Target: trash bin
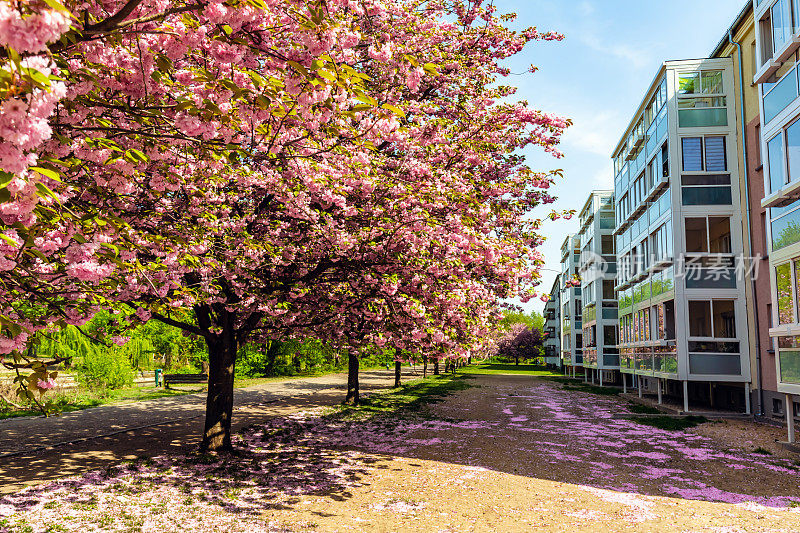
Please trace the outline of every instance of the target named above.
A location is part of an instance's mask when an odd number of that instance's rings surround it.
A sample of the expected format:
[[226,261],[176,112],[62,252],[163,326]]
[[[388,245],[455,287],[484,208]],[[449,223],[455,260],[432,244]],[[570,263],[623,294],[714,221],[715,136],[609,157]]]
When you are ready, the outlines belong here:
[[155,369],[154,375],[155,377],[155,386],[157,387],[161,386],[163,371],[162,369]]

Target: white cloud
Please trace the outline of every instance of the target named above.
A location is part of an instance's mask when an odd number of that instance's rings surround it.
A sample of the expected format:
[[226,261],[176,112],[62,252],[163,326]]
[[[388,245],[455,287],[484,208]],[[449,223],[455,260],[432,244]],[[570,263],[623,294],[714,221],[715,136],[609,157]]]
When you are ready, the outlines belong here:
[[571,149],[602,156],[610,159],[612,152],[624,130],[626,123],[619,113],[611,110],[604,110],[591,115],[577,116],[573,115],[574,125],[568,129],[564,136],[564,143],[567,147],[566,151],[571,155],[575,155]]
[[596,36],[591,34],[585,34],[580,37],[582,42],[592,49],[604,55],[608,55],[627,62],[634,68],[638,70],[650,67],[654,64],[654,60],[650,51],[644,48],[636,48],[622,44],[613,44],[602,41]]

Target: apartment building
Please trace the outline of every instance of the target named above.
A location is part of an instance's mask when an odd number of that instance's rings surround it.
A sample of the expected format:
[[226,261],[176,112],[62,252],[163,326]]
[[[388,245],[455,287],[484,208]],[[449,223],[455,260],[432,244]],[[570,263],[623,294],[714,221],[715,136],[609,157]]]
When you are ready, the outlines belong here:
[[618,342],[618,307],[615,290],[615,281],[617,273],[617,262],[614,232],[615,226],[614,191],[592,191],[580,212],[580,256],[579,275],[581,279],[582,308],[581,312],[582,324],[583,365],[590,373],[592,382],[598,380],[600,384],[616,382],[620,365]]
[[580,237],[576,235],[568,235],[562,244],[561,251],[561,267],[560,284],[561,288],[560,303],[560,317],[561,321],[560,340],[562,364],[570,370],[574,378],[577,373],[577,369],[583,365],[582,330],[582,306],[581,287],[578,281],[578,271],[580,263]]
[[756,52],[757,42],[753,6],[752,2],[748,2],[713,51],[710,57],[731,57],[734,63],[738,141],[737,149],[741,183],[740,184],[745,250],[750,255],[747,259],[748,280],[745,284],[751,359],[752,401],[755,415],[776,418],[785,418],[785,395],[778,391],[776,354],[769,332],[772,325],[772,289],[769,276],[767,225],[768,210],[760,204],[765,195],[764,168],[761,145],[761,100],[758,85],[753,83],[757,68]]
[[698,60],[668,61],[662,65],[613,153],[616,211],[617,289],[620,331],[620,366],[622,374],[637,376],[630,383],[656,393],[661,401],[664,394],[682,398],[685,412],[701,406],[735,408],[750,412],[750,354],[745,286],[740,260],[744,254],[737,146],[734,65],[731,57]]
[[559,275],[555,279],[549,294],[549,299],[544,308],[544,364],[562,367],[562,363],[560,341],[561,331],[560,316],[561,280]]
[[763,172],[764,193],[759,206],[766,209],[765,218],[770,286],[771,322],[768,330],[774,357],[778,397],[772,397],[773,411],[783,411],[787,423],[790,443],[795,441],[794,424],[800,413],[800,306],[797,299],[800,288],[800,119],[800,89],[798,59],[800,51],[800,0],[754,0],[754,75],[751,81],[758,86],[759,118],[758,144]]

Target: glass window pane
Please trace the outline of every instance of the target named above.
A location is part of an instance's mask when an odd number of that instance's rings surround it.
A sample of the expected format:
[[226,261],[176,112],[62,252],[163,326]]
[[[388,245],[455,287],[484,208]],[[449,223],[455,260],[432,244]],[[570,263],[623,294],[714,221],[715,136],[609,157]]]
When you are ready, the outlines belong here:
[[798,96],[798,84],[795,70],[794,70],[785,75],[768,93],[766,86],[764,90],[763,106],[765,123],[769,123]]
[[800,293],[799,288],[800,290],[800,261],[794,261],[795,277],[795,282],[796,286],[795,289],[796,291],[794,295],[795,300],[794,302],[797,306],[797,298]]
[[678,100],[678,109],[690,109],[713,108],[722,108],[726,107],[726,97],[702,97],[698,98],[682,98]]
[[785,45],[787,38],[791,31],[791,22],[787,16],[788,6],[788,0],[779,0],[771,9],[773,28],[773,51],[777,52]]
[[780,379],[782,383],[800,384],[800,351],[790,350],[792,351],[781,350],[779,354],[781,374]]
[[796,210],[783,214],[782,210],[775,208],[771,209],[771,216],[776,217],[771,223],[772,231],[772,250],[778,250],[800,241],[800,209],[795,209],[799,206],[793,204],[789,207]]
[[679,119],[679,127],[684,128],[715,127],[722,127],[728,125],[727,110],[723,109],[680,109],[678,113]]
[[739,355],[695,354],[690,354],[689,359],[690,373],[695,374],[703,375],[707,374],[712,375],[741,375],[741,359]]
[[687,206],[696,205],[732,205],[732,193],[730,187],[682,187],[682,203]]
[[705,94],[719,94],[724,93],[723,86],[722,71],[710,71],[702,73],[702,92]]
[[715,171],[727,171],[726,154],[726,149],[725,137],[705,137],[705,170],[710,172]]
[[709,301],[689,301],[689,335],[695,337],[711,337],[712,333],[711,326],[711,305]]
[[615,254],[614,241],[613,236],[609,235],[601,235],[601,255],[611,255]]
[[692,138],[682,138],[682,151],[683,171],[703,171],[703,161],[702,138],[698,137],[694,137]]
[[730,300],[714,300],[713,306],[714,338],[736,338],[736,329],[735,318],[734,301]]
[[709,224],[709,235],[710,245],[709,252],[714,253],[727,254],[732,253],[730,223],[729,217],[710,217],[708,222]]
[[685,222],[686,242],[686,251],[689,253],[708,253],[708,248],[706,222],[706,218],[687,218]]
[[776,268],[776,283],[778,310],[778,319],[780,325],[794,323],[794,313],[791,274],[791,265],[787,263]]
[[788,128],[786,130],[786,148],[788,160],[788,165],[789,183],[799,179],[800,179],[800,121],[797,121]]
[[700,73],[690,73],[688,74],[681,74],[679,77],[679,88],[678,90],[679,94],[695,94],[700,92]]
[[768,158],[770,177],[771,193],[775,193],[786,183],[783,164],[784,158],[783,139],[780,133],[768,142]]

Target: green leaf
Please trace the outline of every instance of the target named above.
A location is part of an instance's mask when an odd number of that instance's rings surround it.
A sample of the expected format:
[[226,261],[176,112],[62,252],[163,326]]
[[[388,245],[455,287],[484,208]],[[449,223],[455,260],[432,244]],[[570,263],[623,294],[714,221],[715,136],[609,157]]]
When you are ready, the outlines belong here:
[[439,76],[439,73],[435,64],[431,63],[427,63],[423,66],[423,70],[427,73],[432,76]]
[[58,200],[58,196],[48,187],[41,183],[36,183],[35,185],[40,196],[49,196],[57,200]]
[[14,247],[16,247],[20,244],[18,242],[4,234],[0,233],[0,239],[4,240]]
[[55,181],[61,182],[60,175],[56,171],[49,169],[41,167],[30,167],[30,169],[35,171],[38,173]]
[[124,155],[125,159],[131,162],[147,162],[149,159],[144,153],[139,150],[135,149],[128,149]]
[[356,99],[357,100],[365,103],[374,107],[378,107],[378,101],[373,98],[365,94],[357,94]]
[[402,56],[404,57],[403,58],[409,62],[412,66],[417,67],[419,66],[419,61],[418,63],[417,59],[410,55],[406,54]]
[[391,111],[399,116],[404,117],[405,119],[406,115],[404,111],[398,107],[392,104],[387,103],[382,106],[382,108],[383,108]]
[[11,193],[9,192],[7,188],[0,188],[0,203],[6,203],[10,201],[11,199]]
[[304,76],[309,78],[309,73],[305,67],[299,63],[294,61],[288,61],[288,64],[293,67],[293,68]]
[[45,4],[49,6],[50,8],[61,11],[67,14],[72,17],[71,11],[64,6],[59,2],[55,0],[44,0]]
[[323,69],[320,70],[316,73],[321,77],[330,81],[337,81],[337,78],[335,74],[327,70]]
[[233,32],[232,28],[228,25],[227,24],[222,26],[222,30],[224,31],[226,35],[230,36]]
[[8,172],[2,171],[0,171],[0,188],[5,188],[10,182],[14,177],[14,174]]

